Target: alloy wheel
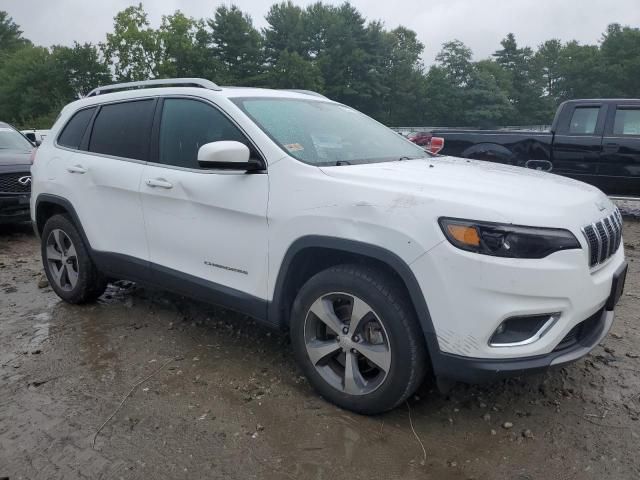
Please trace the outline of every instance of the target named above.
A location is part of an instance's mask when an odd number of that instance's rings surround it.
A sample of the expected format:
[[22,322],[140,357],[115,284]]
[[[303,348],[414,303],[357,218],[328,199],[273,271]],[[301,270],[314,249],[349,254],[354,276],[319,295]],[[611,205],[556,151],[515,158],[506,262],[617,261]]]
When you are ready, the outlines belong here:
[[68,235],[60,229],[55,229],[50,232],[46,242],[46,261],[51,275],[54,281],[59,288],[66,291],[70,291],[74,289],[78,281],[79,269],[76,248]]
[[391,365],[391,349],[387,333],[379,317],[366,302],[354,295],[345,293],[328,293],[317,299],[311,306],[305,318],[304,330],[306,351],[310,360],[323,379],[335,388],[349,395],[366,395],[376,390],[384,382]]

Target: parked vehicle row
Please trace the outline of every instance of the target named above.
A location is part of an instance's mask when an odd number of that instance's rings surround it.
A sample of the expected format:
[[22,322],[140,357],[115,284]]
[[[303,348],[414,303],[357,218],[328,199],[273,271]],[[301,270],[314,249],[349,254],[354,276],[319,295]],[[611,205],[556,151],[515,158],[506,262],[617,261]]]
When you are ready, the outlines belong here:
[[427,371],[442,380],[481,381],[562,365],[586,355],[609,331],[626,276],[621,216],[610,200],[595,187],[544,172],[431,154],[359,112],[311,92],[222,87],[201,79],[172,79],[117,85],[95,89],[87,98],[67,105],[37,152],[33,167],[32,221],[40,238],[45,272],[55,292],[68,303],[89,302],[102,294],[109,279],[129,279],[214,303],[246,314],[268,325],[289,330],[296,360],[319,393],[342,407],[367,414],[393,409],[416,390]]
[[417,137],[424,145],[429,143],[429,135],[443,139],[444,145],[441,154],[488,161],[547,171],[579,180],[594,185],[607,194],[613,196],[640,197],[640,100],[622,99],[600,99],[596,100],[575,100],[561,103],[549,132],[465,130],[453,129],[437,129]]

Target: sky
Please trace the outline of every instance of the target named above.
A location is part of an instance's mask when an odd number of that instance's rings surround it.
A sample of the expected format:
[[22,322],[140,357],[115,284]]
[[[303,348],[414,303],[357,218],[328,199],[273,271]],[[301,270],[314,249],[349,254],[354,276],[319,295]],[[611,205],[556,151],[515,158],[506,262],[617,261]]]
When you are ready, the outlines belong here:
[[[573,40],[593,44],[599,40],[607,25],[615,22],[636,27],[640,27],[640,0],[405,0],[401,1],[351,0],[352,4],[369,20],[382,20],[388,29],[403,25],[416,31],[425,48],[423,60],[430,65],[444,42],[458,38],[473,50],[475,59],[485,58],[498,49],[500,40],[510,32],[514,33],[519,44],[535,47],[547,39],[557,38],[563,41]],[[139,0],[0,0],[0,10],[6,10],[21,27],[25,36],[37,44],[48,46],[55,44],[70,45],[75,41],[97,43],[104,40],[106,32],[112,29],[114,14],[130,5],[137,4]],[[274,0],[237,0],[233,1],[199,0],[145,0],[143,4],[154,26],[159,25],[161,16],[179,10],[195,18],[212,17],[216,7],[221,4],[234,4],[251,15],[257,29],[267,26],[264,17]],[[293,0],[297,5],[304,6],[315,2],[312,0]],[[338,4],[342,1],[325,0],[325,3]]]

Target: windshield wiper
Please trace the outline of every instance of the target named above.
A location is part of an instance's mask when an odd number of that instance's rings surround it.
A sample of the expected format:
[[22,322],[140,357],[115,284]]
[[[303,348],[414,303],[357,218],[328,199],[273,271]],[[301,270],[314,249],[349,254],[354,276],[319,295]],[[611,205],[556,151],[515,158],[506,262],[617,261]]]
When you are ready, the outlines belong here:
[[346,160],[338,160],[337,162],[336,160],[335,166],[338,166],[351,165],[351,162],[350,162]]
[[418,159],[422,159],[427,157],[414,157],[406,156],[402,156],[398,158],[397,157],[397,161],[413,160]]

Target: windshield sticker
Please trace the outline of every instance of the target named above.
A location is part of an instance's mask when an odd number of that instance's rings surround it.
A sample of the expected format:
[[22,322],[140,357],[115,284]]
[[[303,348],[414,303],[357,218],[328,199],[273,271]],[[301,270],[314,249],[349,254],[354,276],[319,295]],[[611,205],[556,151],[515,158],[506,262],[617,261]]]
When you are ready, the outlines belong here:
[[288,150],[292,152],[298,151],[302,151],[305,149],[304,148],[301,144],[297,143],[292,143],[294,144],[290,144],[284,145]]

